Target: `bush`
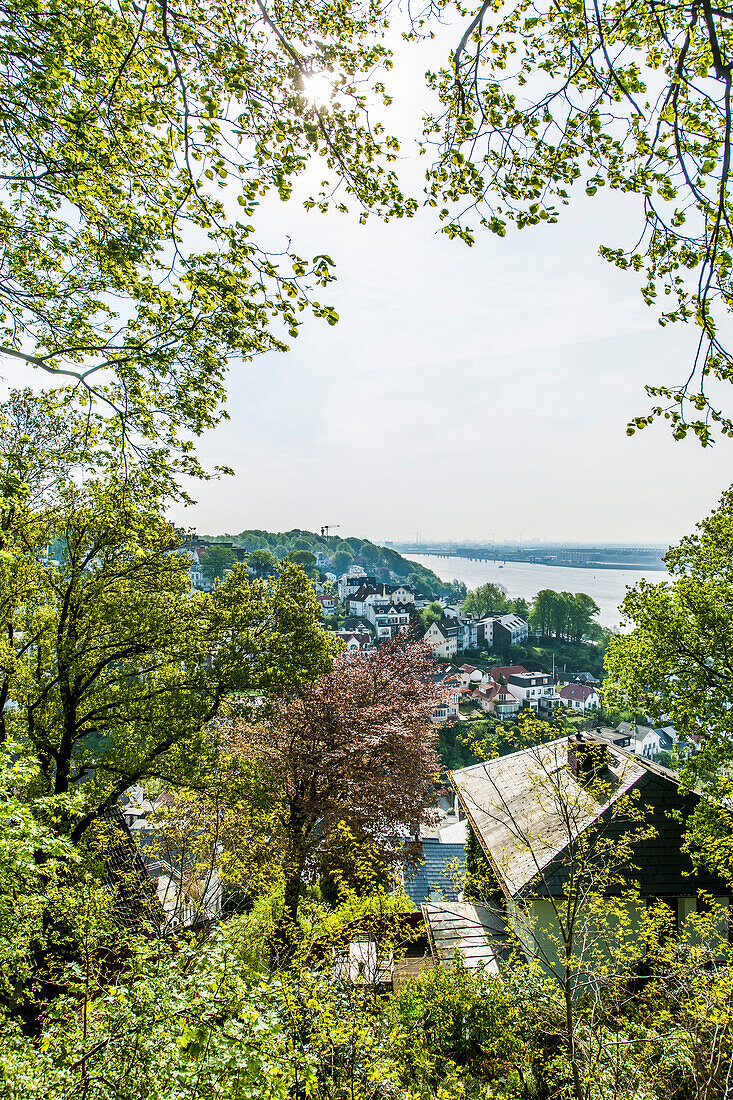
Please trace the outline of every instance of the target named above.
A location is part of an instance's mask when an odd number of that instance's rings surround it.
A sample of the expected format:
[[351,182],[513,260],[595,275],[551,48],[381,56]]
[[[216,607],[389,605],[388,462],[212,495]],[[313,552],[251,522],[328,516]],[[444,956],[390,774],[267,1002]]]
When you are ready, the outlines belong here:
[[486,1085],[502,1085],[502,1091],[489,1095],[510,1096],[523,1094],[514,1086],[522,1086],[523,1076],[529,1065],[529,1050],[524,1039],[521,1014],[509,988],[505,983],[482,972],[468,970],[458,961],[450,970],[440,967],[423,971],[416,979],[403,983],[386,1008],[392,1029],[393,1055],[397,1071],[403,1084],[422,1094],[434,1095],[439,1084],[447,1091],[451,1085],[464,1096],[486,1096]]

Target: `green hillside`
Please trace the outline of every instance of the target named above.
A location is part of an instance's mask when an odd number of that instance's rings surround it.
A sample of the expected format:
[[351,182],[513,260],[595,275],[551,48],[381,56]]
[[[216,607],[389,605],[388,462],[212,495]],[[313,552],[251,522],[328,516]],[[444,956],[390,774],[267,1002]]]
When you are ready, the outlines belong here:
[[435,594],[460,597],[466,594],[464,586],[454,587],[454,582],[444,582],[431,570],[405,558],[396,551],[373,543],[369,540],[352,536],[344,538],[335,535],[325,536],[301,529],[279,532],[251,529],[235,534],[228,533],[203,537],[208,541],[227,542],[250,551],[266,549],[280,559],[294,552],[303,551],[315,554],[322,553],[328,557],[333,572],[340,575],[354,563],[363,565],[366,571],[382,580],[388,579],[387,571],[409,582],[418,594],[430,597]]

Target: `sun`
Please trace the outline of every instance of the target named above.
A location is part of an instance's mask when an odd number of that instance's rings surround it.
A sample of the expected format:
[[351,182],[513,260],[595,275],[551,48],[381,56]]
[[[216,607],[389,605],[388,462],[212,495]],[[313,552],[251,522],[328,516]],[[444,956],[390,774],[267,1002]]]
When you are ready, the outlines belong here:
[[330,106],[334,95],[334,74],[328,71],[320,71],[302,78],[302,94],[309,104],[317,108],[326,108]]

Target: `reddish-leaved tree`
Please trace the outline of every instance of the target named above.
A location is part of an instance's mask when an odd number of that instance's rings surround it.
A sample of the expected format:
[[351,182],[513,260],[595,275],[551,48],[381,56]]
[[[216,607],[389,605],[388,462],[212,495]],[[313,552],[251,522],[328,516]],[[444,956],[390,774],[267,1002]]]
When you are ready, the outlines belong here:
[[[275,939],[286,956],[294,944],[302,885],[309,872],[315,872],[320,854],[337,843],[340,834],[363,837],[366,845],[386,864],[404,859],[405,836],[430,820],[432,796],[439,767],[431,715],[448,694],[429,646],[410,635],[404,635],[366,654],[343,654],[337,658],[333,671],[276,703],[268,717],[258,722],[234,720],[221,729],[222,757],[263,768],[270,775],[277,793],[268,822],[261,820],[284,880],[284,913]],[[236,843],[236,829],[229,840]]]

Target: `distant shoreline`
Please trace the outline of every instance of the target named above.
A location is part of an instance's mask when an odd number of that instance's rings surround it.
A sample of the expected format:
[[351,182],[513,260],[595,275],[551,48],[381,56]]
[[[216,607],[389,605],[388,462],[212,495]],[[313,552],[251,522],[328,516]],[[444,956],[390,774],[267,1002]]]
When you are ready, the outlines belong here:
[[629,589],[644,579],[651,583],[667,582],[670,578],[664,567],[638,566],[622,568],[575,562],[571,567],[557,562],[553,569],[542,563],[512,560],[472,558],[435,553],[420,555],[413,553],[412,559],[406,554],[406,558],[430,569],[445,583],[455,580],[465,583],[468,589],[475,589],[486,583],[498,584],[514,599],[522,597],[530,601],[543,589],[586,593],[594,599],[600,609],[599,624],[615,629],[619,629],[621,618],[619,607]]
[[[419,557],[434,557],[440,559],[459,557],[466,561],[481,562],[496,564],[525,564],[564,568],[617,570],[667,572],[662,564],[657,565],[626,563],[612,563],[572,561],[538,561],[528,558],[495,558],[471,557],[464,555],[441,554],[436,552],[426,551],[420,551]],[[409,554],[405,554],[406,559],[411,561]]]

